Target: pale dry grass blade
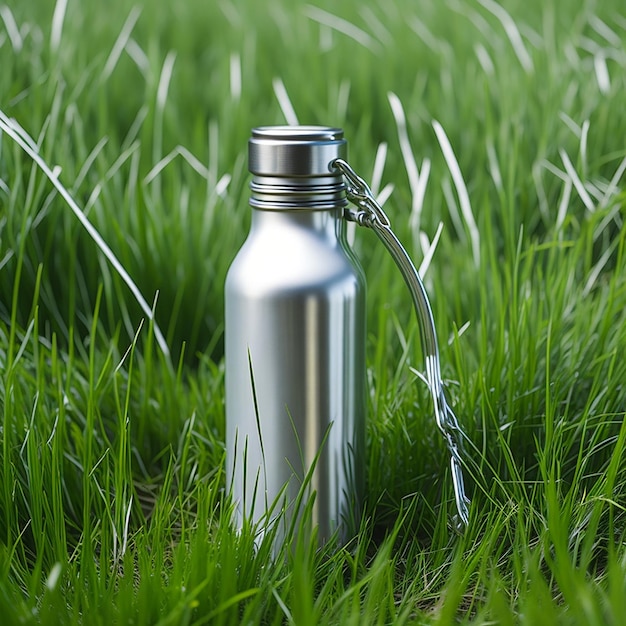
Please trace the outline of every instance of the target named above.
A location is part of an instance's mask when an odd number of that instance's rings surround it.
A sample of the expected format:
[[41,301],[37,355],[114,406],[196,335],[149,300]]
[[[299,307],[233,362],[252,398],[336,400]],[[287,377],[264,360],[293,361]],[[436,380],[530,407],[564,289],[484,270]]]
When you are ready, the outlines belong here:
[[0,179],[0,190],[2,190],[6,195],[10,195],[10,190],[8,186],[5,181],[1,178]]
[[457,160],[449,140],[441,124],[434,119],[432,124],[439,143],[453,180],[457,193],[462,214],[469,231],[473,256],[476,267],[480,265],[480,235],[472,210],[468,192]]
[[129,500],[124,520],[123,538],[121,552],[120,556],[123,557],[127,551],[129,535],[130,516],[131,516],[133,501],[133,496],[131,493]]
[[556,166],[551,162],[545,159],[540,161],[540,165],[555,176],[562,180],[564,182],[571,180],[568,176],[568,174]]
[[[16,120],[7,116],[0,109],[0,121],[4,121],[9,127],[29,149],[35,152],[38,152],[40,146],[35,141]],[[49,123],[49,116],[44,123],[44,127]]]
[[492,59],[485,47],[482,44],[478,43],[474,45],[474,51],[481,66],[486,75],[490,77],[494,75],[495,69]]
[[556,226],[556,230],[559,231],[563,225],[565,221],[570,200],[572,187],[572,182],[569,178],[564,184],[562,195],[559,204],[557,215]]
[[150,79],[150,63],[148,57],[144,51],[135,40],[132,36],[128,41],[125,47],[125,51],[135,64],[146,80]]
[[589,24],[591,28],[613,46],[617,48],[621,48],[623,44],[622,38],[602,20],[597,15],[593,14],[589,19]]
[[330,27],[320,24],[319,31],[319,47],[321,52],[326,52],[332,49],[333,45],[333,31]]
[[220,140],[219,125],[217,121],[212,119],[209,123],[208,132],[208,151],[209,155],[208,166],[208,176],[207,181],[209,185],[215,185],[218,178],[218,167],[220,144]]
[[443,51],[450,46],[435,36],[422,20],[414,16],[409,20],[409,25],[427,47],[434,50]]
[[131,10],[116,40],[108,57],[101,75],[101,79],[103,82],[107,80],[114,70],[129,40],[136,23],[141,13],[141,8],[135,5]]
[[566,172],[587,209],[591,212],[595,211],[595,206],[584,185],[566,152],[561,148],[559,152]]
[[172,51],[169,51],[166,56],[160,76],[157,91],[157,109],[162,112],[164,110],[169,90],[174,65],[176,58],[176,52]]
[[501,193],[504,191],[502,178],[497,156],[493,140],[488,139],[486,145],[488,161],[489,171],[497,191]]
[[457,338],[459,338],[469,329],[471,325],[471,321],[466,321],[455,333],[451,333],[448,339],[448,345],[451,346]]
[[620,196],[620,192],[619,183],[626,169],[626,158],[624,158],[617,167],[615,173],[609,183],[603,186],[602,190],[598,189],[599,194],[597,198],[597,203],[598,209],[604,209],[610,206],[612,200],[614,204],[610,211],[606,214],[596,229],[593,236],[594,242],[598,240],[608,225],[614,222],[621,224],[623,223],[620,216],[622,211],[622,204],[619,200]]
[[618,13],[614,13],[613,16],[613,20],[624,30],[626,30],[626,17]]
[[587,296],[593,288],[607,263],[614,251],[614,246],[609,246],[594,266],[589,274],[583,290],[583,296]]
[[102,137],[91,151],[87,157],[81,168],[76,176],[73,187],[74,189],[78,189],[83,182],[88,172],[91,168],[95,160],[108,142],[108,137]]
[[603,50],[602,46],[596,41],[588,37],[581,36],[577,43],[579,48],[592,55],[595,55]]
[[60,562],[56,562],[52,567],[47,577],[45,582],[45,586],[49,592],[53,592],[56,588],[62,573],[62,565]]
[[237,8],[232,0],[224,1],[219,3],[220,8],[222,12],[226,18],[233,28],[240,28],[242,25],[242,18],[238,8]]
[[[176,58],[176,53],[170,49],[165,58],[161,70],[157,87],[156,102],[153,125],[153,138],[152,155],[153,161],[157,162],[156,168],[163,158],[163,142],[164,120],[164,113],[168,95],[170,83]],[[161,193],[161,181],[156,177],[153,192],[155,197],[160,199]]]
[[95,204],[105,185],[119,170],[122,166],[133,154],[139,150],[140,142],[137,140],[131,144],[128,148],[121,153],[105,174],[102,180],[96,184],[88,200],[85,205],[83,212],[87,215]]
[[583,174],[586,178],[588,166],[587,161],[588,139],[589,130],[590,126],[590,122],[587,118],[583,123],[581,128],[580,147],[580,154],[581,162],[583,170]]
[[215,192],[218,196],[223,197],[225,196],[227,190],[230,183],[232,179],[231,175],[228,173],[224,173],[217,182],[215,188]]
[[0,110],[0,128],[20,146],[43,172],[66,202],[76,217],[114,269],[125,283],[148,318],[153,321],[156,340],[164,355],[169,358],[169,348],[157,322],[154,318],[152,309],[145,300],[138,287],[96,228],[90,222],[71,195],[59,180],[55,171],[51,170],[39,153],[33,140],[29,136],[28,141],[23,138],[24,130],[16,124]]
[[596,78],[600,92],[605,95],[609,93],[611,88],[611,83],[605,55],[602,53],[598,53],[594,55],[594,67]]
[[405,163],[405,167],[409,181],[411,190],[416,189],[419,182],[419,173],[415,159],[413,155],[408,136],[406,118],[402,104],[398,96],[392,92],[388,92],[388,98],[396,124],[401,151]]
[[375,158],[370,187],[374,195],[377,196],[379,192],[387,156],[387,150],[388,146],[386,142],[381,142],[378,146]]
[[[605,185],[599,181],[597,182],[600,184],[587,180],[586,180],[585,184],[585,188],[591,198],[596,204],[602,200],[603,196],[603,189],[605,189]],[[602,186],[602,189],[599,187]]]
[[389,30],[385,26],[381,20],[377,17],[369,6],[365,6],[360,9],[360,14],[371,30],[375,34],[379,41],[386,45],[391,45],[393,42],[393,38]]
[[532,60],[525,46],[518,28],[515,22],[509,13],[499,4],[492,0],[477,0],[480,4],[500,21],[518,59],[522,67],[527,73],[531,73],[534,68]]
[[9,249],[6,253],[3,258],[0,258],[0,271],[2,271],[5,266],[13,257],[15,253],[13,249]]
[[541,174],[542,165],[538,162],[534,162],[532,169],[532,175],[541,214],[546,218],[549,216],[549,205]]
[[18,53],[22,50],[23,44],[23,39],[13,14],[7,5],[0,5],[0,16],[5,24],[5,28],[14,52]]
[[339,87],[337,99],[337,115],[339,120],[344,120],[346,116],[351,88],[351,82],[349,78],[344,78],[341,82]]
[[606,190],[602,199],[599,204],[599,208],[603,208],[608,206],[609,202],[618,190],[618,186],[620,181],[626,170],[626,156],[617,168],[615,173],[612,178]]
[[142,126],[149,113],[150,108],[144,103],[138,111],[136,116],[124,138],[121,148],[126,149],[132,142],[136,140]]
[[376,197],[376,201],[380,206],[384,206],[387,201],[395,189],[395,185],[392,183],[388,183],[380,192]]
[[463,222],[460,213],[449,178],[445,176],[441,183],[441,187],[448,211],[459,240],[465,243],[467,242],[467,236]]
[[424,257],[421,263],[418,271],[423,280],[430,266],[444,227],[443,222],[440,222],[433,238],[432,242],[428,242],[427,237],[421,240],[422,246],[422,250]]
[[470,3],[459,0],[447,0],[446,3],[452,10],[466,17],[482,35],[486,41],[493,42],[500,38],[497,32],[479,12],[470,7]]
[[238,103],[241,97],[242,85],[241,56],[237,53],[232,53],[230,56],[230,92],[231,98],[234,102]]
[[273,81],[273,89],[278,101],[279,105],[288,125],[293,126],[298,125],[299,121],[282,79],[276,77]]
[[230,174],[224,174],[217,182],[210,169],[205,166],[189,149],[182,145],[178,145],[152,168],[144,178],[144,184],[148,184],[155,180],[162,171],[173,161],[179,156],[183,158],[192,168],[195,171],[209,183],[214,181],[215,191],[219,196],[223,196],[227,189],[231,179]]
[[67,0],[57,0],[54,11],[51,28],[50,42],[50,46],[53,52],[57,51],[61,42],[63,25],[67,7]]
[[304,9],[305,15],[314,21],[326,26],[349,37],[364,47],[370,50],[378,46],[378,42],[369,34],[352,23],[331,13],[312,5],[306,5]]
[[570,65],[574,68],[580,67],[580,57],[575,46],[571,42],[567,42],[563,48],[563,52],[565,57],[568,61]]
[[411,216],[410,214],[409,223],[414,233],[420,232],[421,216],[423,208],[426,189],[431,169],[431,164],[430,159],[426,158],[422,161],[421,171],[419,178],[419,183],[414,193],[413,198]]
[[412,151],[408,135],[406,118],[402,104],[398,96],[392,92],[388,92],[388,98],[396,124],[399,142],[412,196],[411,219],[413,228],[415,233],[419,233],[421,222],[421,214],[430,165],[430,161],[425,159],[423,165],[425,175],[420,175],[420,173]]

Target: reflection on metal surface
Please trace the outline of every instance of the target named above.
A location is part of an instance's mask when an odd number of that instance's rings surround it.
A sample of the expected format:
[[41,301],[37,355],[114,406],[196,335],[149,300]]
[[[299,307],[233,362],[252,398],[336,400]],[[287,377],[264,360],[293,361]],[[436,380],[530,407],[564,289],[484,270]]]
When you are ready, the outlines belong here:
[[[364,477],[365,359],[365,284],[362,272],[345,241],[343,213],[345,190],[341,175],[328,173],[328,162],[345,152],[345,141],[331,141],[332,146],[323,145],[327,133],[322,127],[320,142],[312,138],[318,130],[314,126],[303,141],[301,134],[290,146],[284,129],[273,139],[270,132],[252,138],[250,150],[255,172],[252,185],[252,221],[249,235],[230,268],[225,286],[226,348],[227,481],[236,503],[236,521],[240,526],[247,515],[253,522],[264,520],[269,509],[276,518],[285,505],[290,511],[280,519],[288,525],[303,511],[294,511],[301,486],[306,482],[303,505],[315,494],[311,515],[321,541],[329,539],[336,530],[343,542],[355,533],[354,522],[359,519]],[[292,171],[324,159],[324,168],[312,176],[280,176],[268,142],[281,142],[281,157],[291,154],[302,162],[283,166]],[[310,155],[301,142],[311,141]],[[279,529],[278,540],[287,531]]]

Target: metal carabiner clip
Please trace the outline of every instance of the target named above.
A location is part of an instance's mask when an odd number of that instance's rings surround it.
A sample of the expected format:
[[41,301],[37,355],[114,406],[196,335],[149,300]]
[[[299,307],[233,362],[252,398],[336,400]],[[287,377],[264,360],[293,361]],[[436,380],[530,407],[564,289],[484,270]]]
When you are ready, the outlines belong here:
[[464,434],[459,425],[456,416],[448,404],[444,392],[434,319],[426,291],[418,272],[408,254],[392,230],[390,220],[375,198],[368,185],[350,166],[344,159],[333,159],[329,166],[330,171],[338,169],[345,178],[347,198],[360,210],[355,211],[348,209],[345,213],[345,218],[374,230],[392,256],[401,273],[410,291],[419,323],[421,340],[426,362],[426,374],[424,378],[428,386],[432,399],[436,422],[443,435],[450,454],[451,469],[457,514],[453,517],[451,525],[455,532],[462,534],[469,524],[469,506],[470,502],[465,493],[461,461]]

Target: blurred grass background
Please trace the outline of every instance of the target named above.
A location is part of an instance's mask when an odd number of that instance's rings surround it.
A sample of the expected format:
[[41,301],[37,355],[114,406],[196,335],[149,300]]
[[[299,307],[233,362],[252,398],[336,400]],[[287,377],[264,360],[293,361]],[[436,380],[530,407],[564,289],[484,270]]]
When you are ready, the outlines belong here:
[[[469,1],[299,2],[113,0],[108,3],[25,0],[0,6],[0,110],[24,129],[151,304],[169,347],[169,359],[154,342],[154,327],[45,175],[5,132],[0,135],[0,348],[2,425],[0,597],[8,619],[18,623],[366,623],[617,623],[624,612],[624,470],[625,331],[624,230],[626,11],[616,2]],[[452,543],[446,526],[452,495],[444,447],[430,415],[427,395],[407,366],[421,368],[417,330],[402,280],[372,233],[357,231],[355,245],[368,277],[368,501],[361,534],[347,551],[299,546],[298,558],[271,564],[267,547],[256,551],[250,536],[237,537],[230,528],[223,486],[223,281],[248,226],[246,143],[253,126],[294,121],[342,126],[350,143],[350,163],[382,194],[395,229],[418,264],[436,245],[425,279],[433,304],[449,392],[468,437],[468,485],[474,502],[468,535]]]

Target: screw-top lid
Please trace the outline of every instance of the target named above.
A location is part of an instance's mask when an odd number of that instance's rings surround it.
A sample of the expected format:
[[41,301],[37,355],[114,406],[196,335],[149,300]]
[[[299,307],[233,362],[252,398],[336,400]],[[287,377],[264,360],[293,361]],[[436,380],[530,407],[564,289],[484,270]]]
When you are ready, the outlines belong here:
[[347,142],[343,137],[343,129],[321,126],[270,126],[254,128],[249,143],[249,169],[252,174],[259,176],[302,177],[329,176],[329,164],[336,158],[346,158],[347,150]]

